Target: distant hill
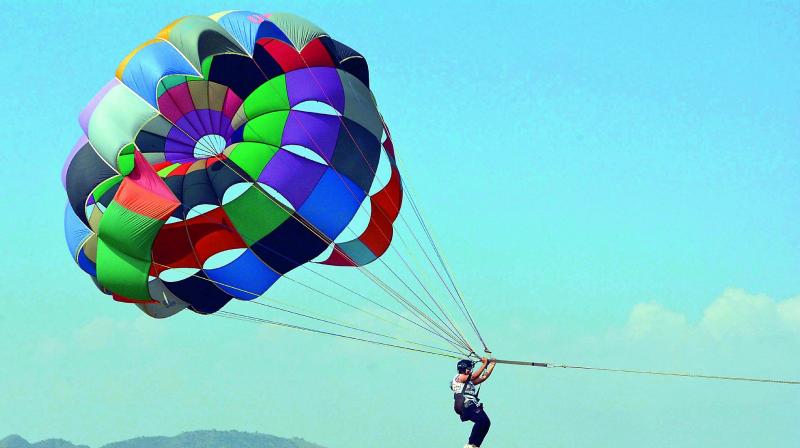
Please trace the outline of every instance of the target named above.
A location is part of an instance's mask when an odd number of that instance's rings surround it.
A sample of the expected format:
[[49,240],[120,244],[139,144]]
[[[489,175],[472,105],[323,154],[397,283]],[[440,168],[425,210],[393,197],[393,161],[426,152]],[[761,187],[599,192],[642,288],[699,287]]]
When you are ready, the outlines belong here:
[[[299,438],[287,439],[265,434],[234,431],[215,431],[195,431],[183,433],[173,437],[142,437],[108,444],[99,448],[325,448]],[[85,445],[76,445],[61,439],[50,439],[32,443],[17,435],[12,435],[0,440],[0,448],[90,448]]]
[[85,445],[76,445],[61,439],[49,439],[34,443],[30,443],[19,435],[10,435],[0,441],[0,448],[90,448]]

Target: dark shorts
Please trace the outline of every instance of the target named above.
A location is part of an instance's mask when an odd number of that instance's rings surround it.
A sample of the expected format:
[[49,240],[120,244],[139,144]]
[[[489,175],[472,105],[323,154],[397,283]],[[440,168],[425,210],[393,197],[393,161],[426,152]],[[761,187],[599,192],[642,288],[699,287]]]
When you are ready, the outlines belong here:
[[460,416],[462,422],[473,420],[476,415],[483,412],[482,409],[483,405],[481,404],[472,403],[467,406],[466,403]]
[[468,442],[476,446],[481,445],[489,430],[491,423],[489,418],[483,409],[483,405],[472,405],[465,408],[461,415],[461,421],[472,421],[474,424]]

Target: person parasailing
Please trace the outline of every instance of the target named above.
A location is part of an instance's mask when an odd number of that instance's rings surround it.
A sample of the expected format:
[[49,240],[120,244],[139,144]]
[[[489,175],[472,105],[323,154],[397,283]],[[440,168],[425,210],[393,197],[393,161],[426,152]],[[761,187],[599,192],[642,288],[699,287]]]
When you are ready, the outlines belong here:
[[489,417],[483,409],[483,405],[478,398],[478,390],[476,386],[486,381],[491,375],[496,364],[494,359],[489,360],[484,357],[478,370],[473,371],[475,363],[471,360],[467,359],[460,360],[457,364],[458,374],[451,380],[451,388],[454,394],[454,410],[460,415],[462,423],[471,420],[474,424],[465,448],[476,448],[480,446],[487,434],[491,424]]

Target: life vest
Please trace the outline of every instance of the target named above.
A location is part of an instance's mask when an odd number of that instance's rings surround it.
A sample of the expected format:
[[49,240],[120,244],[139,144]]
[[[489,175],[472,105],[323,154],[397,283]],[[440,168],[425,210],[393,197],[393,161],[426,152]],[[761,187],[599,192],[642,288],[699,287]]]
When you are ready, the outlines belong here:
[[458,381],[458,374],[451,380],[451,389],[454,394],[454,411],[461,416],[463,410],[470,406],[478,404],[479,401],[477,389],[470,379],[469,379],[464,383]]

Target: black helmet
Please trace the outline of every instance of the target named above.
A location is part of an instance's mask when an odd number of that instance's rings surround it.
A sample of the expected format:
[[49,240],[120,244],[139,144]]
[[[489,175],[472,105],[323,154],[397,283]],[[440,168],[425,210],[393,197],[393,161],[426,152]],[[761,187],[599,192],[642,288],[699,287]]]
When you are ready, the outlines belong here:
[[457,364],[457,369],[459,373],[464,373],[468,370],[472,370],[474,366],[474,362],[472,360],[466,359],[461,359]]

